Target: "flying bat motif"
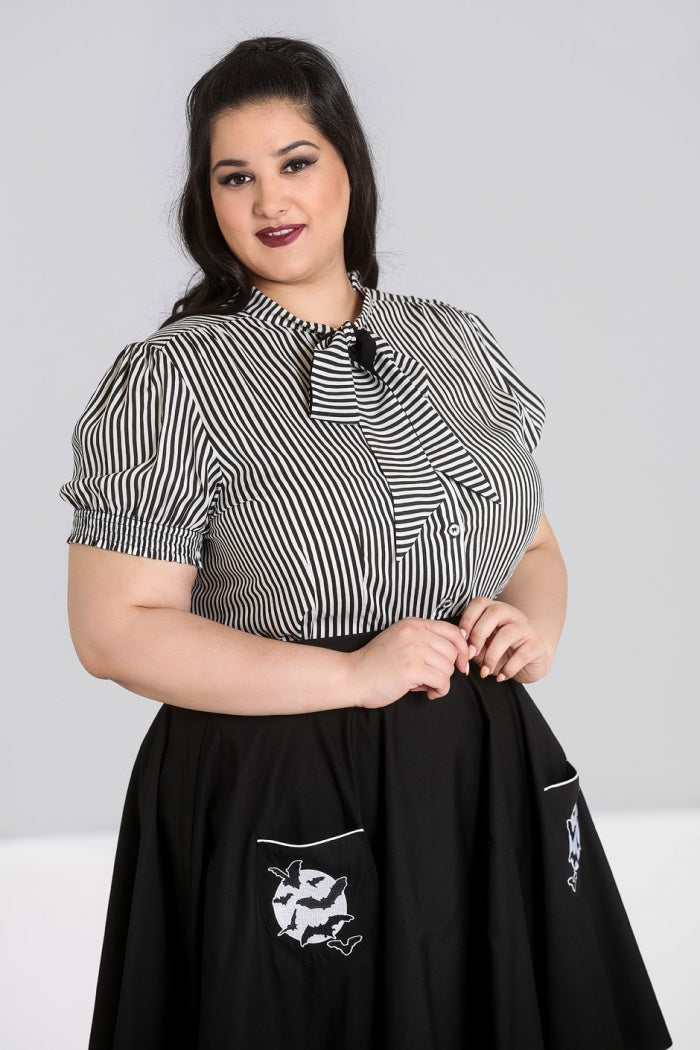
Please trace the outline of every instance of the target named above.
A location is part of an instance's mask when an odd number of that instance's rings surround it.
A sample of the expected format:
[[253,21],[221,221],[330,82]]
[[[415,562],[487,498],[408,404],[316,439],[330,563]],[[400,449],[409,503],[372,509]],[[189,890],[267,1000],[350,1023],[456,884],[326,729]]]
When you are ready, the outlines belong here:
[[348,881],[346,876],[342,876],[336,879],[325,897],[319,898],[309,897],[297,898],[297,906],[304,906],[310,909],[324,909],[332,906],[345,889]]
[[354,935],[349,937],[347,941],[343,942],[342,940],[335,938],[328,939],[326,942],[326,946],[340,950],[344,956],[348,956],[356,946],[358,944],[362,941],[362,935]]
[[572,811],[571,816],[566,822],[568,832],[569,844],[569,853],[568,860],[573,870],[572,874],[567,881],[572,890],[576,892],[579,867],[580,867],[581,845],[581,841],[580,828],[578,816],[578,805],[575,804]]
[[291,892],[283,896],[273,898],[273,903],[286,904],[289,900],[293,898],[294,894]]
[[280,930],[277,936],[280,936],[288,931],[297,929],[297,913],[295,909],[287,927]]
[[330,934],[333,938],[337,932],[336,928],[348,921],[354,919],[353,915],[346,914],[340,915],[337,914],[330,917],[320,925],[316,926],[307,925],[301,935],[300,942],[304,947],[312,936]]
[[269,867],[268,870],[282,880],[284,884],[297,889],[301,887],[300,875],[302,862],[301,860],[294,860],[288,866],[287,871],[274,866]]

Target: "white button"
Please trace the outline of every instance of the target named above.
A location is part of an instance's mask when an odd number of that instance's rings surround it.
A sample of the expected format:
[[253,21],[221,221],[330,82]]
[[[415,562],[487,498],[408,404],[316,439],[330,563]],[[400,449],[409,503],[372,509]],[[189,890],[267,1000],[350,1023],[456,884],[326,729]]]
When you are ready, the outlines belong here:
[[461,530],[461,526],[455,522],[449,524],[447,531],[450,535],[455,536],[460,534]]

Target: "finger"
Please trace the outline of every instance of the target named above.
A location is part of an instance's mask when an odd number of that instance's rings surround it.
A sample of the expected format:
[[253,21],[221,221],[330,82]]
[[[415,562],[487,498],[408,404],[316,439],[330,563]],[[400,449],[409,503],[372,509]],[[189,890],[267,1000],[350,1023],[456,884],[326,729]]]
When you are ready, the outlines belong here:
[[[448,621],[436,620],[429,620],[428,623],[431,629],[431,645],[443,654],[448,655],[453,665],[464,673],[468,673],[469,657],[469,647],[465,629]],[[445,649],[446,645],[451,646],[451,649]],[[442,639],[438,644],[437,638]]]
[[451,684],[451,679],[455,669],[454,659],[450,658],[442,658],[433,650],[429,650],[420,665],[419,678],[424,679],[426,684],[416,688],[424,689],[430,698],[440,697],[448,694]]
[[491,606],[483,612],[469,633],[469,643],[475,646],[477,652],[485,651],[497,631],[519,615],[512,607],[501,604],[497,606]]
[[[468,673],[468,661],[466,652],[457,653],[455,646],[450,639],[433,637],[427,646],[421,648],[415,653],[416,661],[414,671],[416,683],[421,683],[425,678],[425,684],[415,684],[412,688],[421,689],[429,689],[427,683],[434,680],[435,675],[451,677],[456,668],[464,673]],[[460,634],[463,645],[467,644]]]
[[483,656],[483,650],[486,643],[488,642],[490,635],[487,636],[485,630],[480,626],[482,622],[480,617],[471,628],[467,636],[469,659],[472,660],[479,656]]
[[491,673],[495,673],[498,666],[501,662],[504,655],[509,648],[515,649],[525,641],[521,626],[515,623],[507,623],[496,630],[494,634],[484,650],[481,671],[481,676],[484,677]]
[[523,643],[506,661],[501,668],[497,675],[497,681],[502,681],[513,678],[520,670],[532,661],[532,653],[527,643]]
[[460,633],[461,648],[458,644],[455,639],[437,635],[432,635],[430,638],[426,655],[430,652],[437,654],[444,661],[448,661],[453,664],[456,656],[460,654],[457,650],[461,650],[466,655],[466,641]]
[[469,602],[460,616],[459,626],[465,628],[469,637],[474,625],[491,602],[491,600],[484,597],[476,597]]
[[[493,669],[491,672],[498,682],[502,681],[509,677],[512,677],[515,672],[512,674],[508,674],[505,670],[508,663],[514,655],[517,650],[509,648]],[[529,662],[527,659],[525,663]]]
[[515,650],[511,647],[509,647],[502,656],[491,669],[491,673],[498,678],[498,676],[507,662],[513,654]]

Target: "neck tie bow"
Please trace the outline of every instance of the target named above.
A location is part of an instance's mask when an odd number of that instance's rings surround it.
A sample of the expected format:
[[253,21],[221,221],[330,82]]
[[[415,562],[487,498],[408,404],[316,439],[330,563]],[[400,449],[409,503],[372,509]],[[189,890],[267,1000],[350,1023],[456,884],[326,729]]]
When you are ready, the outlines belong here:
[[359,329],[357,332],[355,345],[350,347],[350,353],[358,362],[363,367],[368,371],[374,372],[374,362],[377,348],[376,342],[370,333],[365,329]]
[[445,499],[445,487],[439,475],[446,474],[486,499],[499,502],[499,497],[493,485],[433,405],[428,395],[428,372],[422,363],[363,328],[358,329],[348,322],[315,344],[310,374],[309,414],[314,420],[343,424],[358,424],[390,489],[394,512],[396,557],[401,559],[414,544],[426,520]]

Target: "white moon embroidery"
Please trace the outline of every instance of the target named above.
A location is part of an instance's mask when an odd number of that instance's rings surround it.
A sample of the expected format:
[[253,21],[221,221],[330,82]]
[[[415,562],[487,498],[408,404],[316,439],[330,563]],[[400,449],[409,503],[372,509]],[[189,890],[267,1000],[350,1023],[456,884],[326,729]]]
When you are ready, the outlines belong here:
[[278,936],[285,934],[298,941],[303,948],[309,944],[326,942],[328,946],[336,948],[344,955],[349,955],[362,938],[358,934],[344,942],[337,937],[344,926],[356,918],[349,911],[346,893],[348,880],[346,876],[335,877],[313,868],[302,868],[302,860],[293,860],[285,870],[278,867],[267,868],[280,880],[271,901],[274,915],[280,929]]

